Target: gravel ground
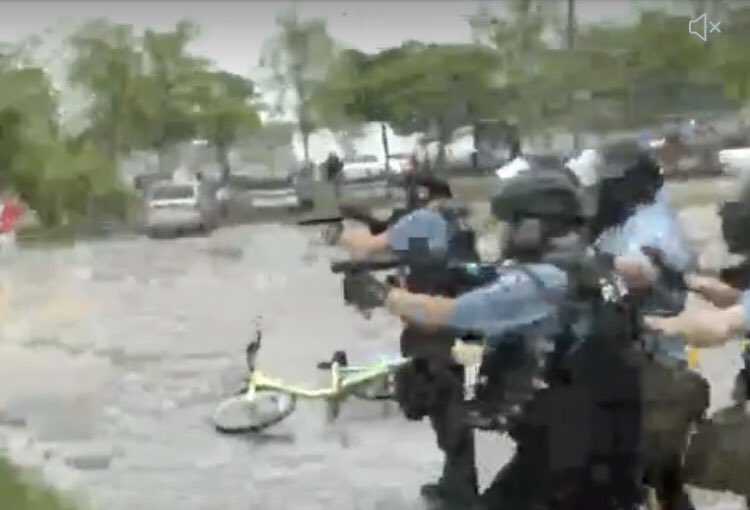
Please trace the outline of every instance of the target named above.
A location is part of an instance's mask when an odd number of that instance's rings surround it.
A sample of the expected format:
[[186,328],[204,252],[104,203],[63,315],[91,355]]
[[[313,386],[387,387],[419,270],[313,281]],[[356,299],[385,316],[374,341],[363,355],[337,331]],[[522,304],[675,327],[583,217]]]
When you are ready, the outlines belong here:
[[[0,448],[15,460],[36,468],[58,486],[75,492],[94,509],[133,510],[363,509],[409,510],[423,508],[416,491],[419,484],[438,475],[441,459],[425,423],[405,422],[391,404],[348,401],[338,423],[325,427],[322,404],[304,401],[291,418],[259,437],[229,438],[216,434],[207,420],[216,401],[236,388],[243,375],[243,349],[252,332],[253,317],[262,314],[267,337],[259,361],[264,370],[296,382],[313,384],[321,380],[314,363],[345,347],[354,361],[397,350],[398,321],[379,313],[368,322],[341,304],[339,282],[326,268],[334,253],[313,243],[313,232],[281,226],[258,225],[217,230],[212,237],[159,241],[140,239],[78,245],[72,249],[23,251],[4,257],[0,301]],[[702,369],[713,382],[713,407],[725,403],[739,360],[736,344],[702,353]],[[711,207],[684,210],[686,224],[697,243],[706,247],[706,260],[723,260]],[[513,451],[510,442],[492,434],[478,434],[479,460],[483,484]],[[702,492],[696,496],[701,509],[743,509],[737,497]]]

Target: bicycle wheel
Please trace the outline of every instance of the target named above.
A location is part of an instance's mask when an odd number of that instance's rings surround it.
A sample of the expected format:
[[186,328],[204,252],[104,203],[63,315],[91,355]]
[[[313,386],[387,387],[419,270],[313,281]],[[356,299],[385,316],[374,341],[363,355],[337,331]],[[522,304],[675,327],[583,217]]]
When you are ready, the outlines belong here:
[[225,399],[217,406],[212,416],[212,421],[217,431],[227,434],[239,434],[260,431],[282,421],[294,411],[296,406],[296,398],[292,395],[281,392],[266,390],[259,390],[252,400],[248,400],[244,393],[232,396]]

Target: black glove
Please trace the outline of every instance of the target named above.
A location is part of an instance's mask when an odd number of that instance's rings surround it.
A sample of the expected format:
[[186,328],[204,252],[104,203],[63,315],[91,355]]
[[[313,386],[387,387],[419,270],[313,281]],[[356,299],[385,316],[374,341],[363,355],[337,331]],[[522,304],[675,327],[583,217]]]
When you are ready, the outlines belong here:
[[388,295],[389,290],[389,286],[381,282],[367,272],[352,272],[345,275],[343,281],[345,302],[353,306],[361,311],[368,311],[383,306]]
[[333,246],[338,244],[340,240],[342,234],[344,230],[343,222],[338,222],[333,224],[325,226],[321,233],[321,237],[323,241],[326,245]]

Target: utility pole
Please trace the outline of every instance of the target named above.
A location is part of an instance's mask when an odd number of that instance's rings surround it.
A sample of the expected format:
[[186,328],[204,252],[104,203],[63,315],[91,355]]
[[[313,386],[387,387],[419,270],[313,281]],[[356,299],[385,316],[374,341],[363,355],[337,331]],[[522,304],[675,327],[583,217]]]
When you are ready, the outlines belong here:
[[[575,0],[567,0],[567,16],[566,49],[570,52],[574,51],[575,41],[576,22],[575,9]],[[568,99],[573,121],[573,131],[572,136],[573,150],[579,150],[579,141],[577,121],[576,117],[573,111],[575,108],[575,100],[573,90]]]

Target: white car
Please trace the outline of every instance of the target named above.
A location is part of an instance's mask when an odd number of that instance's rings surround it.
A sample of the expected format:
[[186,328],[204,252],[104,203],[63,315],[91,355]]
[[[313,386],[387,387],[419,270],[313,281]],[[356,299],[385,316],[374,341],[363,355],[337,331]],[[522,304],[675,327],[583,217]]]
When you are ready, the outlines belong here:
[[391,172],[396,174],[400,174],[408,172],[412,170],[412,154],[408,153],[389,154],[389,168]]
[[345,180],[361,180],[377,176],[385,172],[385,163],[373,155],[358,155],[345,158],[343,162],[343,169],[342,173]]
[[148,235],[154,237],[160,234],[170,233],[178,235],[190,232],[199,232],[208,233],[216,227],[218,220],[218,204],[214,196],[203,186],[198,182],[183,182],[163,181],[153,185],[148,193],[146,217],[146,230]]
[[750,147],[739,147],[737,148],[731,148],[720,150],[718,154],[719,161],[723,172],[726,174],[734,176],[738,176],[750,173]]

